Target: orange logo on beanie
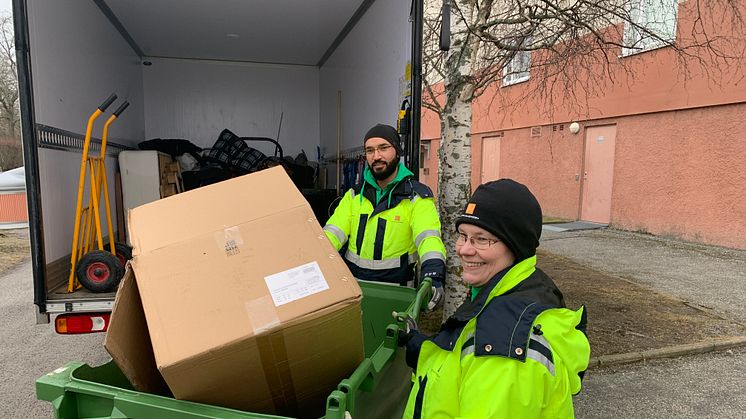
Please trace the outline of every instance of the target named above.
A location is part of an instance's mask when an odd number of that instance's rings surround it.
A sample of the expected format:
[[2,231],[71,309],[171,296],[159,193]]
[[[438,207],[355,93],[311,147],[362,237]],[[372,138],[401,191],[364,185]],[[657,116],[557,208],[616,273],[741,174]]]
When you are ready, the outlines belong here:
[[476,203],[469,203],[466,208],[465,213],[470,215],[474,213],[476,207]]

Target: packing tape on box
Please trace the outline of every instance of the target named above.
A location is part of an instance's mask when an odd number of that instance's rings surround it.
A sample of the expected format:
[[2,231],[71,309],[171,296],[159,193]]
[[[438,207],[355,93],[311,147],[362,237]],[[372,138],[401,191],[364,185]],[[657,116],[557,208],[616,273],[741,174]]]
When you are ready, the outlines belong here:
[[233,226],[214,233],[215,240],[219,249],[223,250],[227,256],[234,256],[240,254],[240,248],[244,243],[240,230],[238,226]]
[[245,305],[250,325],[253,331],[253,335],[256,336],[263,334],[277,327],[281,323],[272,298],[269,294],[246,302]]
[[273,332],[281,323],[273,300],[269,294],[245,303],[250,324],[257,339],[257,345],[262,365],[265,381],[268,385],[275,409],[276,414],[284,416],[298,416],[298,405],[293,381],[289,366],[288,357],[284,333],[280,330]]
[[285,339],[283,331],[278,331],[273,333],[263,335],[257,338],[257,343],[266,381],[268,383],[276,414],[283,416],[297,417],[300,413],[296,396],[295,389],[289,364]]

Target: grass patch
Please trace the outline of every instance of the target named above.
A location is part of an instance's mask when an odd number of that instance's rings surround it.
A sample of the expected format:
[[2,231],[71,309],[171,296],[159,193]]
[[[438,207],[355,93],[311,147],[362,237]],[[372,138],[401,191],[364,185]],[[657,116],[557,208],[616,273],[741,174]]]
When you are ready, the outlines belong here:
[[10,232],[0,232],[0,275],[4,274],[25,260],[30,256],[30,249],[28,239],[23,235],[17,234]]

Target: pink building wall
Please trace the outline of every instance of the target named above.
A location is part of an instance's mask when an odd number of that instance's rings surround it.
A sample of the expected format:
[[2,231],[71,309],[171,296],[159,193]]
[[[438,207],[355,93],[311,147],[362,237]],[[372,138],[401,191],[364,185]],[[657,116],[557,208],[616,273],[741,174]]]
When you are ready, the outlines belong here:
[[27,203],[25,191],[18,193],[0,193],[0,223],[12,223],[27,222],[28,220]]
[[645,115],[619,120],[617,135],[616,162],[612,200],[612,225],[623,229],[644,231],[659,235],[670,236],[692,241],[746,249],[746,128],[743,124],[746,108],[745,104],[738,104]]
[[[526,184],[537,196],[546,215],[577,220],[580,215],[585,126],[616,124],[616,143],[611,201],[611,226],[710,244],[746,249],[746,123],[746,83],[739,82],[745,71],[737,67],[707,78],[692,61],[687,78],[681,75],[681,64],[669,47],[620,58],[630,68],[635,80],[622,73],[615,74],[615,82],[602,87],[603,93],[590,98],[584,112],[558,107],[543,113],[538,100],[511,105],[523,90],[543,81],[537,79],[504,88],[494,87],[474,103],[472,119],[472,189],[481,183],[481,138],[502,132],[499,168],[500,177],[510,177]],[[423,109],[422,140],[440,140],[440,129],[438,117]],[[689,3],[681,3],[679,14],[679,33],[691,30]],[[578,134],[570,134],[567,124],[578,121],[582,128]],[[531,137],[531,127],[538,127],[543,131],[541,137]],[[553,131],[553,125],[563,125],[563,131]]]

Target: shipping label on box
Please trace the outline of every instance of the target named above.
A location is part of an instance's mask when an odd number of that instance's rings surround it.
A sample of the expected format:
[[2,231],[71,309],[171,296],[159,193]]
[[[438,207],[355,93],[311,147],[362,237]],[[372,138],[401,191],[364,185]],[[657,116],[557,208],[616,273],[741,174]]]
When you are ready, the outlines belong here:
[[329,286],[317,262],[310,263],[268,276],[264,278],[275,305],[278,306],[295,301],[313,294],[329,289]]

